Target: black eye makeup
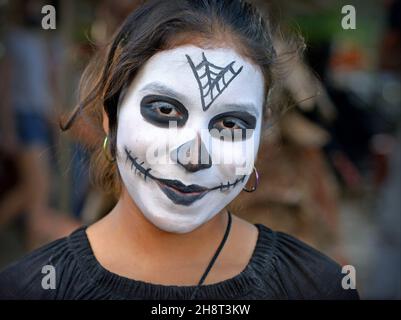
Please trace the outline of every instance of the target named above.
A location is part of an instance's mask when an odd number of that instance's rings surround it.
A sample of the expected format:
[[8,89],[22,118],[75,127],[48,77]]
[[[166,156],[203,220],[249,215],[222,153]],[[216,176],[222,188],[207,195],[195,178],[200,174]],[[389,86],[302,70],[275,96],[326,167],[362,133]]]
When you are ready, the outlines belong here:
[[153,124],[157,126],[164,127],[168,127],[170,121],[176,121],[178,127],[182,127],[186,122],[188,118],[188,112],[186,108],[180,102],[175,99],[166,96],[158,95],[147,95],[141,100],[140,107],[140,111],[143,117],[148,121]]
[[210,120],[208,128],[210,130],[217,129],[221,140],[228,138],[232,140],[237,137],[236,130],[240,130],[241,135],[240,136],[242,141],[250,137],[246,135],[246,129],[255,129],[256,125],[256,118],[248,112],[238,111],[232,111],[230,112],[222,113],[214,117]]

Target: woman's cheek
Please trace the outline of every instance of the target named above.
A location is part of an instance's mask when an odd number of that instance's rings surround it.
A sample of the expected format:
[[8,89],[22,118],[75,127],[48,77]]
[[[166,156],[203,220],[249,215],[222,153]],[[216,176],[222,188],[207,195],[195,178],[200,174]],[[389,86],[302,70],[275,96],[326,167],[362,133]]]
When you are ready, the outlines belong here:
[[154,126],[143,121],[129,121],[125,118],[121,116],[120,122],[118,127],[117,140],[118,145],[120,150],[126,147],[130,149],[135,150],[135,154],[145,159],[148,153],[157,150],[163,150],[164,146],[168,144],[168,137],[165,133],[166,129],[162,128],[158,128]]
[[243,175],[240,173],[238,173],[238,169],[242,168],[246,168],[248,166],[253,167],[253,163],[255,159],[254,143],[247,141],[234,142],[236,143],[228,142],[222,142],[214,145],[212,159],[214,160],[213,164],[217,166],[220,172],[225,176],[229,176],[233,177],[237,175]]

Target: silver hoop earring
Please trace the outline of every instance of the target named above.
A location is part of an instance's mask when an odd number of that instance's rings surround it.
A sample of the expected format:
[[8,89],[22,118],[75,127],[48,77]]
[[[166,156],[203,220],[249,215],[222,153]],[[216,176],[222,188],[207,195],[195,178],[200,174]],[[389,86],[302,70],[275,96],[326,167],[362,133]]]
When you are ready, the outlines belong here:
[[250,193],[251,192],[257,191],[256,190],[259,183],[259,175],[257,170],[256,167],[253,167],[253,171],[255,174],[255,182],[254,187],[253,185],[251,189],[247,189],[245,186],[243,189],[243,190]]

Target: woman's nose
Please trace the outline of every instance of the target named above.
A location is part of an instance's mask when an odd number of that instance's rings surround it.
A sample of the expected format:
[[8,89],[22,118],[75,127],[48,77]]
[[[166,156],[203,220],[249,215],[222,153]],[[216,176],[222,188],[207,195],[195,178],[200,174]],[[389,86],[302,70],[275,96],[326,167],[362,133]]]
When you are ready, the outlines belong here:
[[204,169],[210,168],[212,164],[212,161],[206,147],[198,134],[197,137],[183,144],[171,152],[170,157],[188,171],[191,172],[195,172]]

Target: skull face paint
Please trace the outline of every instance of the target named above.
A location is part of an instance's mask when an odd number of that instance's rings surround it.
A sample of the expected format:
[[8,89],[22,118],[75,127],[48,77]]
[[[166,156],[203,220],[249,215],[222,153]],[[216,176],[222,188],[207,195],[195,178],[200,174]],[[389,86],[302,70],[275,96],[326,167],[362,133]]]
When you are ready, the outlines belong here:
[[[132,199],[147,219],[157,227],[168,232],[183,233],[190,232],[211,219],[238,195],[249,178],[249,174],[237,174],[237,168],[254,162],[259,144],[261,125],[261,118],[264,99],[264,79],[259,67],[243,58],[231,48],[205,49],[189,45],[157,53],[144,65],[128,88],[119,108],[118,113],[117,146],[117,163],[124,185]],[[159,150],[166,150],[164,161],[152,161],[149,150],[155,148]],[[240,135],[239,140],[225,139],[227,135],[232,137],[236,131],[245,132],[252,134]]]

